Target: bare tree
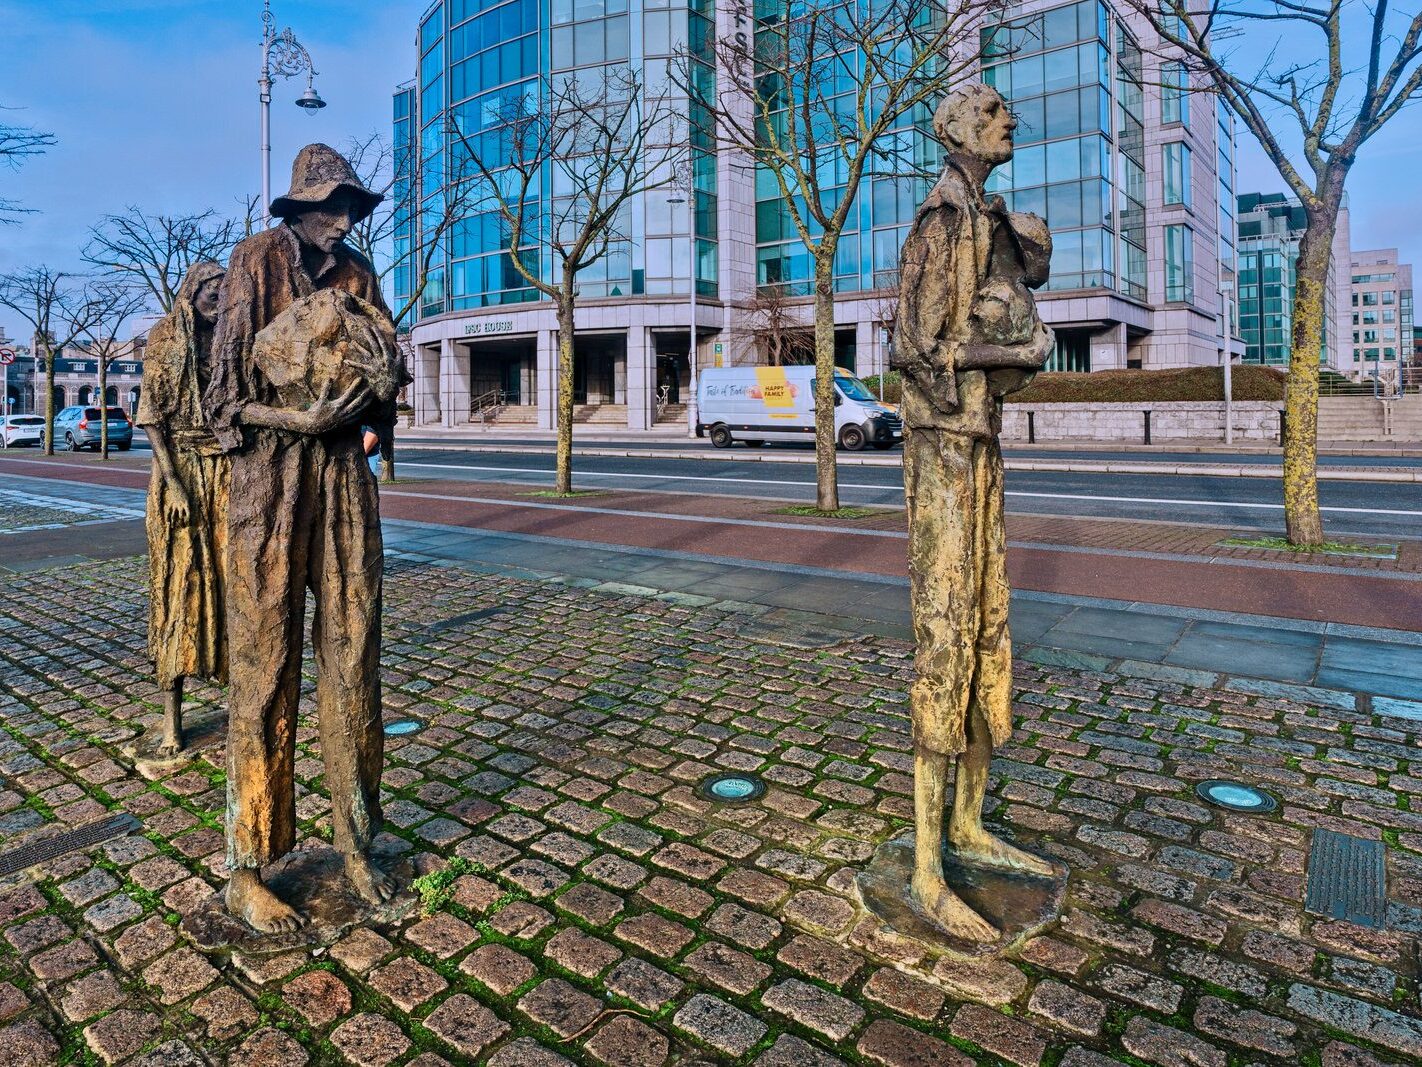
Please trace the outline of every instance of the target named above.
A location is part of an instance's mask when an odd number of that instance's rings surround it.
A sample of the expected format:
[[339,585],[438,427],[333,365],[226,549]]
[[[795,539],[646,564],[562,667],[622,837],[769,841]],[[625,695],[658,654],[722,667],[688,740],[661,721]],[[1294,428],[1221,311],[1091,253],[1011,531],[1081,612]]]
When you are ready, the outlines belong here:
[[46,455],[53,455],[54,385],[54,363],[59,354],[85,335],[91,314],[101,309],[90,301],[81,278],[42,265],[0,276],[0,306],[9,309],[27,322],[33,330],[35,357],[43,359],[45,368],[45,406],[44,451]]
[[[740,151],[776,184],[794,231],[813,263],[816,397],[817,506],[826,512],[839,509],[834,422],[834,301],[835,261],[842,235],[853,218],[859,188],[866,177],[910,179],[930,168],[937,149],[923,132],[933,105],[959,82],[977,76],[980,29],[1001,14],[1001,0],[843,0],[822,4],[772,0],[758,5],[755,32],[735,32],[715,42],[719,71],[714,98],[705,100],[709,138]],[[782,283],[790,279],[766,277],[761,284]]]
[[783,284],[760,286],[748,304],[748,327],[757,339],[764,342],[770,365],[800,364],[813,359],[815,348],[812,328],[808,327],[798,312],[799,305],[792,303]]
[[1254,136],[1305,210],[1306,228],[1299,244],[1289,369],[1285,397],[1284,484],[1286,534],[1293,545],[1318,545],[1324,540],[1316,477],[1319,368],[1331,250],[1347,178],[1365,144],[1394,119],[1422,88],[1422,13],[1394,14],[1385,0],[1130,0],[1135,8],[1148,18],[1172,57],[1228,107]]
[[[574,403],[574,328],[579,275],[631,239],[626,221],[631,204],[640,194],[672,184],[676,177],[675,165],[689,150],[684,118],[679,119],[663,88],[648,86],[633,67],[605,67],[586,72],[542,78],[538,94],[526,93],[508,101],[489,128],[477,130],[453,126],[454,137],[477,169],[475,211],[494,213],[502,221],[506,262],[520,279],[554,302],[558,325],[556,493],[572,493],[572,423]],[[541,198],[544,170],[552,171],[552,201]],[[546,276],[539,263],[539,247],[552,260]]]
[[[381,283],[400,265],[408,269],[408,292],[392,306],[392,316],[398,332],[420,305],[430,285],[432,272],[442,263],[440,255],[454,226],[469,213],[476,186],[471,180],[478,171],[464,153],[452,163],[443,164],[443,195],[437,204],[421,206],[421,188],[416,171],[417,153],[392,145],[379,133],[350,141],[342,149],[366,187],[383,195],[382,203],[350,233],[346,242],[370,261]],[[395,481],[394,434],[387,434],[381,441],[382,482]],[[412,240],[415,218],[419,217],[419,245]]]
[[150,215],[131,205],[121,214],[106,215],[91,229],[83,253],[84,260],[119,281],[146,289],[164,314],[170,312],[184,276],[195,262],[206,260],[224,262],[234,245],[245,235],[243,220],[219,217],[212,209],[189,215]]
[[127,283],[101,279],[86,286],[83,296],[67,317],[68,324],[85,338],[84,350],[98,362],[98,407],[100,411],[100,455],[102,460],[108,460],[108,369],[115,360],[134,354],[134,341],[119,341],[119,333],[125,323],[148,306],[149,292]]
[[[0,120],[0,162],[15,169],[27,158],[41,154],[57,142],[52,134],[36,130],[30,127],[17,126]],[[16,215],[28,213],[29,209],[22,208],[14,201],[0,197],[0,224],[15,223]]]

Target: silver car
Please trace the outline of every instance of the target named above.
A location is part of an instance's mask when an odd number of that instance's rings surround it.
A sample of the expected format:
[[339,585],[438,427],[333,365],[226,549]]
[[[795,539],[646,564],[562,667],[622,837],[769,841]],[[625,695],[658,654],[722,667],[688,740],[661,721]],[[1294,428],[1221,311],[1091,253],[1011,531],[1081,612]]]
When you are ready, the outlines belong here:
[[[97,451],[100,447],[102,427],[100,409],[92,406],[70,406],[57,413],[54,420],[54,436],[56,445],[74,451],[91,446]],[[120,451],[128,451],[131,447],[134,426],[123,408],[109,405],[106,409],[108,425],[108,445]]]
[[38,445],[42,443],[44,420],[42,416],[30,414],[19,414],[0,418],[0,433],[3,437],[3,443],[5,448],[21,446]]

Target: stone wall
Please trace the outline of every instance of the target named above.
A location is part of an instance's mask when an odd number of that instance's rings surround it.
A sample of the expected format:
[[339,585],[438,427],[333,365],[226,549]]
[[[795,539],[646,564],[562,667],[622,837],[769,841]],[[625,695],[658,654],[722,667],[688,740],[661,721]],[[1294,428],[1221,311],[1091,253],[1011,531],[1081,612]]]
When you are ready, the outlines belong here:
[[[1118,441],[1124,443],[1144,443],[1144,412],[1151,412],[1151,439],[1154,444],[1173,440],[1216,441],[1224,440],[1224,405],[1222,401],[1205,402],[1065,403],[1007,404],[1004,409],[1002,440],[1021,443],[1029,440],[1028,413],[1032,413],[1036,441]],[[1235,441],[1278,442],[1279,414],[1283,402],[1236,402],[1232,405]]]

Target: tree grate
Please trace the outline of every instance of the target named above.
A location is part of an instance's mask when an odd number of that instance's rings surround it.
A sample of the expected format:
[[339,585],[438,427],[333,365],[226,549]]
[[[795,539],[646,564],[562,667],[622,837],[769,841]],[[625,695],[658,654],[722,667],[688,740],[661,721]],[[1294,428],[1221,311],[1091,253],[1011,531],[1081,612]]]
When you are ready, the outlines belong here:
[[72,830],[28,842],[16,848],[0,853],[0,877],[7,876],[67,854],[132,832],[140,828],[140,822],[130,814],[122,813],[82,825]]
[[1387,912],[1385,854],[1384,843],[1318,828],[1313,835],[1307,877],[1306,910],[1311,913],[1347,921],[1370,928],[1382,928]]

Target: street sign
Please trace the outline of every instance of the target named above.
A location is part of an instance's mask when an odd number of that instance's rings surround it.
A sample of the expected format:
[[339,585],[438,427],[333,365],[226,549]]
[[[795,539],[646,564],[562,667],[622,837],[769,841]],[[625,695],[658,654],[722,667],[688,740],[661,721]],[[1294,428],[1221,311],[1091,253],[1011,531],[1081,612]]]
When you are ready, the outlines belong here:
[[16,358],[16,354],[14,350],[6,348],[0,348],[0,366],[8,366],[14,363]]

